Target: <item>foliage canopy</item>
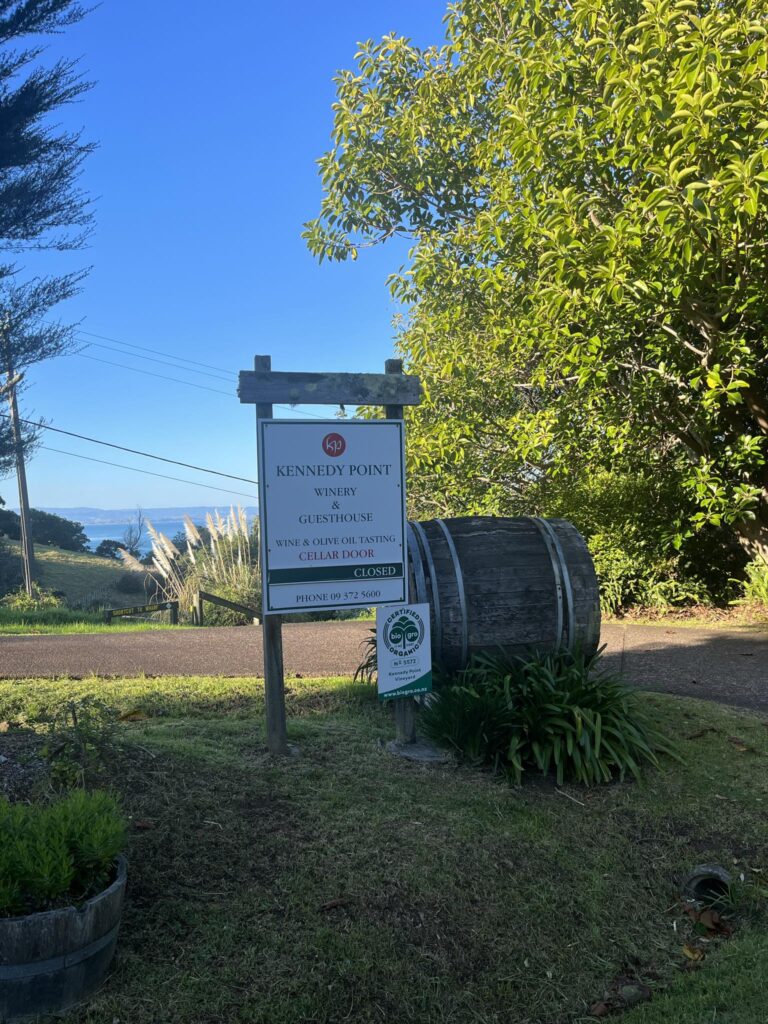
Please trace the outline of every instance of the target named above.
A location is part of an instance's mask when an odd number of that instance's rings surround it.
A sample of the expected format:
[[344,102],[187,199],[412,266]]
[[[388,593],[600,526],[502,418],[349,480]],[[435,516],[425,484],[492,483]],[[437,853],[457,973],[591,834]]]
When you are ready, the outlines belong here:
[[[39,61],[43,51],[38,41],[42,35],[58,32],[84,17],[86,9],[74,0],[0,0],[0,260],[0,372],[6,376],[0,395],[12,392],[20,383],[26,366],[65,352],[74,344],[72,327],[45,321],[52,307],[75,294],[85,273],[78,272],[23,282],[17,281],[18,267],[8,260],[23,251],[46,249],[61,250],[76,249],[84,243],[92,218],[89,200],[77,185],[81,164],[94,146],[83,141],[80,133],[64,130],[50,120],[63,106],[77,101],[90,86],[79,75],[76,60]],[[0,421],[0,472],[16,461],[16,445],[6,420]],[[34,445],[36,430],[25,426],[20,432],[20,443],[27,450]]]
[[640,463],[655,477],[678,481],[682,497],[670,535],[679,546],[695,530],[732,524],[742,536],[758,536],[768,522],[766,452],[768,419],[768,1],[752,0],[462,0],[448,8],[446,44],[422,51],[396,35],[360,46],[356,69],[337,76],[333,149],[320,160],[324,194],[320,217],[306,226],[305,238],[318,258],[344,259],[397,234],[411,237],[410,263],[391,279],[394,296],[409,308],[398,341],[426,385],[426,403],[412,414],[411,457],[432,494],[445,490],[456,508],[501,511],[542,483],[602,469],[631,473]]

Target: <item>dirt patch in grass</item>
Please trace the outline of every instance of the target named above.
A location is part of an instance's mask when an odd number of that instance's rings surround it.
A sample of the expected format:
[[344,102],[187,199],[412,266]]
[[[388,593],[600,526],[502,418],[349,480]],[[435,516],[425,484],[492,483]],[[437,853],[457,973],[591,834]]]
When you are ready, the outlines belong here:
[[0,795],[13,802],[31,799],[45,782],[48,775],[48,764],[40,755],[41,738],[26,730],[10,730],[7,722],[0,722]]

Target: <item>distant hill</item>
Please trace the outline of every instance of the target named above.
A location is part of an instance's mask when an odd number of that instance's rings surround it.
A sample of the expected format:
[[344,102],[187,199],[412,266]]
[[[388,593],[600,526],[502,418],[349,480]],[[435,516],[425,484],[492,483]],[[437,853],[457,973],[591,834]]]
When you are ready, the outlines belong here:
[[[88,525],[98,525],[123,524],[134,520],[137,508],[105,509],[89,507],[73,507],[67,508],[45,507],[42,510]],[[168,508],[141,508],[144,518],[150,520],[156,525],[169,521],[177,521],[188,515],[196,522],[204,522],[206,514],[213,514],[218,510],[222,516],[226,516],[230,506],[225,504],[215,506],[199,506]],[[256,515],[258,511],[255,506],[245,506],[245,512],[249,517]]]

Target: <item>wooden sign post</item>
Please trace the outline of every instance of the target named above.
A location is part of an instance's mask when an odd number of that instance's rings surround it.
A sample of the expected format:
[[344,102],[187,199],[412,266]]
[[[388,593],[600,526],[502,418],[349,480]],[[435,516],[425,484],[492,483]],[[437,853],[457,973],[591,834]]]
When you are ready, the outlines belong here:
[[[271,371],[271,356],[257,356],[254,360],[254,370],[240,372],[238,392],[241,403],[256,405],[257,435],[259,431],[259,421],[273,418],[273,404],[351,405],[384,405],[387,420],[402,420],[404,405],[418,405],[421,400],[421,385],[418,377],[402,374],[402,360],[387,360],[384,374],[332,374]],[[287,747],[282,640],[282,614],[262,614],[267,740],[268,750],[274,754],[286,754]],[[401,743],[413,743],[415,739],[415,708],[413,697],[395,700],[396,739]],[[406,581],[408,577],[406,549],[402,552]],[[259,464],[259,479],[263,479],[264,466]],[[257,446],[261,455],[261,445],[257,439]]]

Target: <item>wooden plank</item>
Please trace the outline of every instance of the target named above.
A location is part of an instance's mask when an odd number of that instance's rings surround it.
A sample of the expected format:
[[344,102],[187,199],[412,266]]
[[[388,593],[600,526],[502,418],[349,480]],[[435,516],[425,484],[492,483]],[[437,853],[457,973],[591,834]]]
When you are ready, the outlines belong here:
[[199,591],[199,598],[204,601],[220,606],[248,616],[253,619],[258,617],[258,612],[254,609],[236,602],[230,601],[219,596],[207,592]]
[[[283,654],[282,637],[282,617],[278,615],[264,615],[262,619],[265,687],[265,701],[267,744],[269,752],[278,755],[285,755],[288,751],[285,704]],[[257,442],[258,450],[258,420],[263,419],[272,419],[273,415],[272,399],[251,399],[256,402]],[[254,376],[261,375],[271,376],[271,356],[254,356]],[[264,467],[259,466],[259,480]]]
[[116,609],[109,609],[105,614],[111,617],[118,616],[124,617],[167,610],[173,612],[174,606],[178,611],[178,602],[172,601],[168,601],[159,603],[125,607]]
[[423,395],[419,377],[403,374],[401,360],[391,360],[401,364],[400,372],[379,374],[277,372],[260,370],[240,372],[238,392],[240,403],[273,404],[370,405],[402,406],[419,404]]

